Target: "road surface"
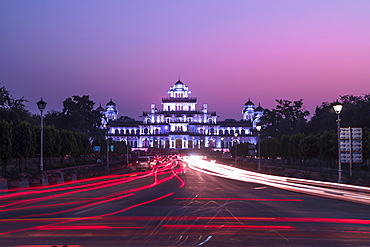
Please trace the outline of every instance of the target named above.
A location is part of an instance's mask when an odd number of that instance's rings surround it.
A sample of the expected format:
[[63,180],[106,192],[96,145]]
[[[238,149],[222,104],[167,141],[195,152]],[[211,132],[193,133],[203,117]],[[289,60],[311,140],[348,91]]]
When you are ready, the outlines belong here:
[[269,184],[251,180],[245,182],[205,173],[206,168],[200,168],[181,161],[167,161],[151,171],[138,172],[94,178],[35,190],[22,190],[16,193],[2,193],[0,197],[0,246],[36,245],[41,246],[223,246],[370,246],[370,206],[362,204],[304,193],[274,187],[274,180]]

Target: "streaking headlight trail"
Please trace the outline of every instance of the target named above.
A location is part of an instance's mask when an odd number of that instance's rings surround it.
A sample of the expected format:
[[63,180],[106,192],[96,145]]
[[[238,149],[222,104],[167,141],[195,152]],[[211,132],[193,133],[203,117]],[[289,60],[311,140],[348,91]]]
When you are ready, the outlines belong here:
[[201,157],[197,156],[191,156],[183,159],[186,162],[190,168],[210,175],[246,182],[257,183],[266,185],[286,190],[293,191],[318,196],[354,202],[363,204],[370,205],[370,188],[359,186],[326,182],[303,179],[285,177],[265,174],[245,170],[218,163],[205,160]]

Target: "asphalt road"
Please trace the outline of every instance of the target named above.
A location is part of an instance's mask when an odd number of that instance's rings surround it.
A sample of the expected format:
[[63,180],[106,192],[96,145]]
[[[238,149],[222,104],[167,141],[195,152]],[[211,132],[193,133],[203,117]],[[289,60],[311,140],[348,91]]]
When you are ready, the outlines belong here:
[[0,196],[0,246],[36,245],[41,246],[157,246],[370,246],[370,206],[289,191],[257,183],[245,182],[209,175],[185,166],[181,163],[174,163],[150,172],[137,172],[109,177],[109,176],[36,190],[27,190]]

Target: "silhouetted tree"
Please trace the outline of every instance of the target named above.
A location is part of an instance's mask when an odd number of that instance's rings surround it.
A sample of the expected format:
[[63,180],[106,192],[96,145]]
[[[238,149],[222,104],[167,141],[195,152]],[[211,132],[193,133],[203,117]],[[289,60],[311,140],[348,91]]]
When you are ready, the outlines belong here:
[[292,137],[289,135],[283,135],[280,139],[279,141],[280,145],[280,151],[281,157],[284,163],[288,162],[286,163],[289,165],[291,164],[291,160],[289,150],[291,139]]
[[265,127],[265,131],[268,136],[279,138],[283,135],[290,135],[304,132],[306,125],[307,121],[306,117],[309,115],[309,111],[303,109],[303,98],[297,101],[293,101],[285,100],[279,99],[281,100],[276,100],[277,104],[276,108],[272,110],[265,109],[263,117],[261,118],[261,122]]
[[91,100],[90,100],[88,95],[81,96],[83,97],[77,96],[73,96],[66,99],[63,103],[63,112],[62,110],[63,115],[68,116],[71,121],[73,122],[69,122],[71,130],[86,133],[93,137],[95,130],[99,128],[101,122],[100,119],[101,115],[99,111],[93,109],[95,103]]
[[34,126],[29,123],[30,122],[23,121],[18,123],[18,124],[14,126],[12,135],[13,153],[13,158],[15,158],[19,161],[17,163],[19,171],[21,171],[21,160],[24,158],[31,157],[35,153],[37,145],[36,144],[36,140],[37,140]]
[[62,140],[60,136],[60,131],[53,126],[45,126],[44,129],[44,156],[50,158],[59,157],[60,153]]
[[1,119],[0,122],[0,156],[2,163],[3,167],[3,171],[6,171],[6,166],[9,159],[11,159],[12,155],[12,124],[6,121]]
[[261,141],[261,155],[266,158],[271,158],[275,161],[276,158],[280,156],[280,153],[279,142],[276,138],[270,137],[268,138],[266,138]]
[[92,153],[92,148],[90,142],[89,137],[87,134],[79,132],[74,132],[74,134],[76,141],[77,146],[76,150],[73,151],[75,157],[80,157],[81,155],[90,154]]
[[3,86],[1,87],[0,88],[0,119],[6,120],[8,122],[19,123],[17,122],[25,120],[29,121],[31,117],[30,111],[26,110],[24,103],[28,101],[23,98],[17,99],[11,95],[9,91]]
[[60,162],[63,163],[63,161],[66,155],[71,155],[75,153],[78,147],[77,148],[77,144],[75,136],[73,132],[66,130],[62,130],[60,131],[60,135],[62,142],[61,141],[60,156]]
[[323,102],[321,105],[316,107],[315,113],[314,115],[308,123],[308,133],[323,133],[323,132],[336,129],[336,122],[337,116],[334,111],[333,108],[333,102],[331,103],[327,102]]
[[337,133],[333,131],[325,131],[324,133],[320,135],[318,145],[320,161],[321,160],[325,161],[328,164],[333,163],[336,159],[337,161],[338,154],[338,150]]
[[48,125],[52,125],[56,126],[60,130],[64,129],[69,130],[75,132],[80,132],[88,134],[91,137],[103,136],[104,132],[99,129],[101,121],[100,122],[101,113],[98,111],[93,109],[95,103],[91,100],[88,95],[81,96],[73,96],[63,101],[63,109],[61,112],[55,111],[50,111],[46,114],[45,119],[45,123]]
[[310,135],[303,136],[303,139],[300,140],[299,147],[299,151],[300,155],[304,161],[305,162],[308,160],[318,157],[319,153],[318,145],[319,139],[319,137],[315,135],[310,134]]
[[289,143],[289,154],[291,161],[292,159],[293,164],[296,164],[301,162],[302,158],[300,154],[300,152],[299,145],[302,140],[303,138],[304,140],[304,135],[302,134],[296,134],[291,136],[291,139]]
[[237,156],[246,157],[246,156],[250,156],[250,150],[249,146],[252,145],[248,142],[244,142],[246,143],[238,143],[236,148],[235,143],[234,144],[230,149],[230,153],[235,157],[235,151],[237,155]]

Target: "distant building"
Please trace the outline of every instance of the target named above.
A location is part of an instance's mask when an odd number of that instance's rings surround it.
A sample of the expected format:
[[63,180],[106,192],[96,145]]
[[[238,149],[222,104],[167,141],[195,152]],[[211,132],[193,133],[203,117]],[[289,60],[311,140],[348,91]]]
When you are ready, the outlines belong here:
[[196,109],[197,102],[197,98],[190,97],[191,92],[179,79],[170,89],[168,92],[169,97],[162,98],[162,108],[160,111],[153,103],[149,111],[143,112],[142,121],[136,121],[128,117],[124,117],[118,118],[118,112],[115,103],[111,100],[106,106],[105,110],[100,106],[98,109],[103,113],[102,123],[104,129],[108,121],[110,123],[109,134],[115,141],[121,141],[128,142],[131,147],[140,148],[150,148],[200,149],[204,148],[219,149],[226,149],[231,147],[236,142],[240,143],[247,142],[255,144],[257,141],[257,136],[254,130],[262,115],[264,109],[259,105],[256,109],[254,104],[249,100],[246,102],[242,111],[242,121],[237,121],[233,119],[228,119],[218,122],[216,112],[208,111],[208,104],[203,104],[202,110]]

